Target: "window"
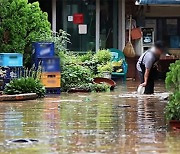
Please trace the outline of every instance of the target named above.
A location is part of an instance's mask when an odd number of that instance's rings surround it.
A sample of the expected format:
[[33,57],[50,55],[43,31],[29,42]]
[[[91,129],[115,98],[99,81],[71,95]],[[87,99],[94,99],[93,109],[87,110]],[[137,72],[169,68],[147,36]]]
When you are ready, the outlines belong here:
[[154,26],[150,25],[154,28],[155,28],[155,40],[162,40],[167,44],[168,48],[180,48],[180,18],[175,18],[171,17],[173,18],[150,18],[146,20],[147,22],[152,21],[157,24],[154,24]]
[[[96,29],[96,1],[94,0],[65,0],[67,1],[61,0],[61,4],[59,1],[58,4],[59,6],[60,4],[64,7],[60,7],[62,8],[63,16],[63,22],[62,20],[63,25],[61,26],[63,30],[67,31],[71,36],[70,38],[71,40],[71,44],[68,44],[68,49],[72,50],[73,51],[80,51],[85,52],[89,50],[95,51],[95,45],[96,45],[95,41],[96,35],[95,37]],[[79,26],[79,24],[74,23],[73,15],[78,14],[82,16],[83,20],[83,26]],[[60,18],[61,18],[61,14],[60,14],[56,16]],[[58,23],[62,22],[59,19]]]

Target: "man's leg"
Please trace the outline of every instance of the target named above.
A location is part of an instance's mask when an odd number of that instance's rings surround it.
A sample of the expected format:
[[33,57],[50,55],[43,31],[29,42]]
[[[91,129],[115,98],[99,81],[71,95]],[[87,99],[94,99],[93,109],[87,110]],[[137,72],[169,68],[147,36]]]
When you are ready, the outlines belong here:
[[141,83],[144,83],[144,74],[142,72],[138,71],[139,78]]
[[147,84],[145,88],[145,93],[143,94],[153,94],[154,92],[154,79],[153,78],[149,78]]

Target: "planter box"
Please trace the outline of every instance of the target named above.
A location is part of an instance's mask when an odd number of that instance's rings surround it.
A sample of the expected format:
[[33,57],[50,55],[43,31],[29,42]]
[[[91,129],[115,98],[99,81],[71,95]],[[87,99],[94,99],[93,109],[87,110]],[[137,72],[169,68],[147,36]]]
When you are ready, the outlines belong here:
[[28,94],[23,94],[9,95],[4,95],[0,96],[0,101],[11,101],[9,102],[15,101],[19,101],[32,100],[37,99],[37,94],[35,93],[26,93]]
[[171,120],[169,123],[171,129],[176,131],[180,131],[180,121],[175,120]]

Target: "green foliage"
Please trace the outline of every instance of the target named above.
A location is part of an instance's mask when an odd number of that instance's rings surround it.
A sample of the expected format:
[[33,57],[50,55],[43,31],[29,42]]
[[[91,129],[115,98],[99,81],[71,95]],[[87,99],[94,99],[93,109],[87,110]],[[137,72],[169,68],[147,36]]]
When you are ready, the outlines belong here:
[[113,67],[121,67],[123,63],[123,60],[122,59],[118,61],[113,61],[112,63]]
[[43,33],[45,33],[49,35],[51,34],[51,27],[49,21],[48,23],[48,18],[47,13],[42,12],[39,6],[39,2],[31,3],[33,4],[28,3],[28,0],[1,0],[0,3],[0,17],[1,21],[0,26],[0,51],[3,52],[19,52],[24,54],[26,59],[25,62],[30,59],[31,51],[31,47],[32,41],[35,41],[37,37],[41,35]]
[[176,92],[170,96],[170,99],[168,104],[167,104],[165,112],[166,112],[166,116],[167,120],[180,120],[180,91]]
[[110,86],[108,84],[104,83],[100,84],[91,84],[90,90],[93,92],[109,92],[110,90]]
[[108,50],[104,50],[106,49],[102,50],[99,50],[94,56],[94,57],[98,62],[98,63],[102,64],[102,63],[106,64],[107,62],[111,61],[112,57],[112,55],[110,51]]
[[168,105],[166,107],[166,116],[167,120],[180,120],[180,60],[176,61],[173,65],[172,63],[170,67],[170,72],[167,73],[166,81],[165,81],[167,89],[172,91],[173,93],[170,97],[170,99]]
[[70,36],[67,32],[60,29],[59,32],[51,32],[51,35],[48,34],[50,33],[43,33],[36,38],[36,41],[50,42],[54,42],[55,46],[55,51],[57,55],[60,52],[67,51],[66,45],[68,44],[66,43],[71,43],[69,37]]
[[111,62],[106,63],[108,64],[103,64],[98,66],[98,69],[99,73],[107,72],[112,73],[113,69],[113,66]]
[[114,61],[112,62],[113,68],[113,72],[118,72],[119,73],[123,71],[123,65],[122,67],[123,63],[123,60],[122,59],[118,61]]
[[63,70],[61,74],[61,80],[63,91],[66,91],[70,89],[71,88],[81,85],[92,82],[92,73],[90,69],[86,67],[81,66],[81,65],[70,64],[63,67]]
[[41,84],[40,80],[34,79],[30,77],[26,78],[21,78],[12,80],[10,83],[5,86],[4,93],[9,95],[18,94],[31,93],[35,93],[39,96],[37,97],[44,97],[45,93],[45,89],[43,85]]
[[174,63],[170,65],[170,72],[167,73],[166,81],[165,81],[167,89],[174,91],[180,91],[180,60],[179,60]]
[[109,92],[110,90],[110,86],[109,85],[104,83],[100,84],[92,83],[85,83],[87,84],[76,85],[75,89],[76,88],[77,89],[81,89],[86,90],[90,92]]
[[[73,88],[80,89],[85,89],[89,91],[107,91],[111,88],[108,85],[104,84],[94,84],[92,83],[93,79],[93,77],[97,76],[98,72],[98,66],[105,70],[105,71],[112,72],[112,65],[110,61],[111,59],[111,53],[107,50],[102,50],[97,53],[93,55],[92,52],[88,52],[85,54],[81,55],[75,54],[72,52],[67,51],[65,52],[59,52],[59,55],[61,59],[62,74],[61,78],[62,88],[63,91],[67,91]],[[101,52],[103,56],[100,56],[100,52]]]
[[81,62],[84,62],[93,60],[93,53],[90,51],[85,54],[79,56],[78,58],[79,58]]
[[98,74],[98,69],[97,69],[99,64],[98,63],[95,59],[91,59],[93,60],[87,60],[81,64],[83,65],[81,66],[86,66],[87,67],[92,71],[93,75],[94,75]]

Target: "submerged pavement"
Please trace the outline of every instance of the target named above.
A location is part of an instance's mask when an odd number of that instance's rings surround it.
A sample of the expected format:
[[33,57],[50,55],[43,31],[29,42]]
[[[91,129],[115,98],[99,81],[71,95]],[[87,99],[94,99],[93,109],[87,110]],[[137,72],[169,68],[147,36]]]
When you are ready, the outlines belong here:
[[98,154],[102,153],[133,154],[157,154],[161,153],[166,154],[175,154],[180,152],[180,133],[176,132],[169,132],[166,123],[164,115],[164,108],[167,102],[162,96],[167,94],[163,83],[156,83],[156,93],[152,96],[138,96],[135,92],[137,83],[133,82],[127,82],[127,85],[120,82],[114,92],[104,93],[93,93],[63,94],[60,96],[53,96],[40,100],[36,100],[21,102],[10,102],[0,103],[0,153],[28,153],[51,154],[65,153],[70,154],[74,153],[85,154],[94,153]]

